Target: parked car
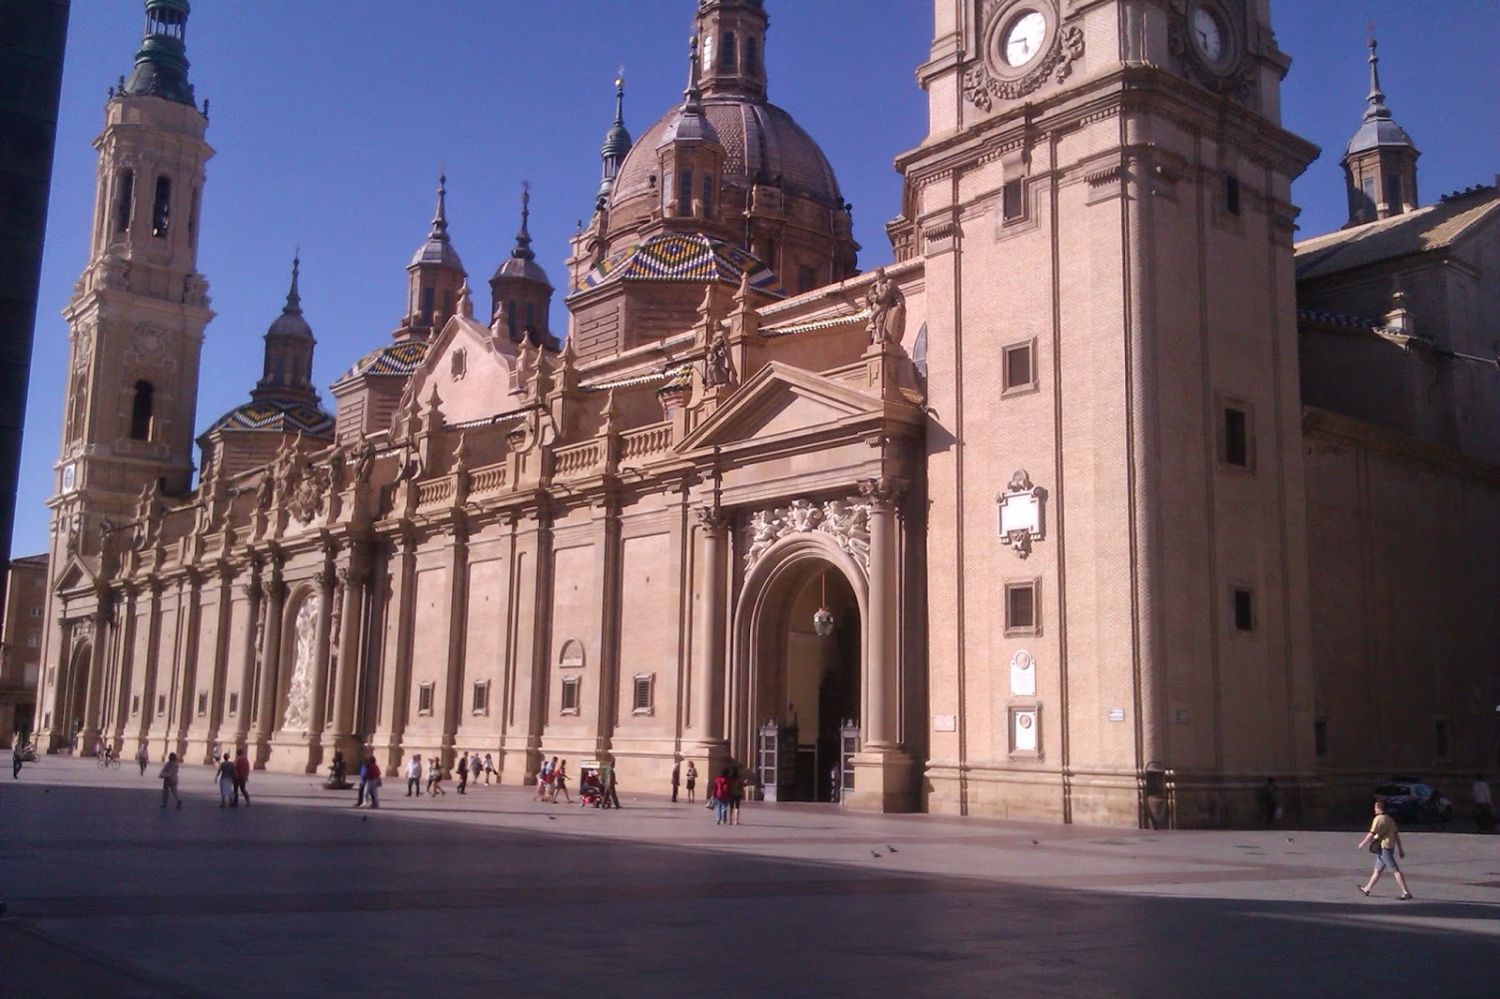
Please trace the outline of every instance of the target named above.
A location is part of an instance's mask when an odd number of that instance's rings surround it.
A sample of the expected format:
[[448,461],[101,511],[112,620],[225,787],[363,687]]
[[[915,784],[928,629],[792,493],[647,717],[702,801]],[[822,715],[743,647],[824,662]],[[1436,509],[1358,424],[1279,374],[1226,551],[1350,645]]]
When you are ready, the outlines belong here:
[[1385,803],[1387,813],[1399,823],[1448,822],[1453,818],[1453,807],[1450,801],[1436,788],[1419,779],[1413,778],[1393,778],[1391,782],[1378,786],[1375,790],[1375,799]]

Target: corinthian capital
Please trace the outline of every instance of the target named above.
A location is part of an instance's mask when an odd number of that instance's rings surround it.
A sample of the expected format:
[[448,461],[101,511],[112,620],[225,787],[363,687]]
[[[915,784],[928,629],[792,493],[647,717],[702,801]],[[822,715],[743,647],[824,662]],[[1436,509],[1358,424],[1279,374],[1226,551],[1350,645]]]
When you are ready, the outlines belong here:
[[899,505],[906,492],[907,484],[905,480],[884,475],[883,477],[860,480],[859,485],[859,494],[870,503],[873,509],[882,510],[890,510]]
[[715,504],[711,506],[702,506],[695,508],[695,513],[703,530],[711,532],[719,532],[728,528],[732,522],[732,514]]

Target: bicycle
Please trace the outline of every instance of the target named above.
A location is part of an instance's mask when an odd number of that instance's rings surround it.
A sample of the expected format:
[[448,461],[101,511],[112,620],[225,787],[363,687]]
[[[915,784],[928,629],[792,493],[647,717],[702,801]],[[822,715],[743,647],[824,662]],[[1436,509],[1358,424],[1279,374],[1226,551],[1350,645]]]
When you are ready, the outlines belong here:
[[108,769],[119,770],[121,767],[121,758],[116,754],[109,753],[101,754],[97,759],[97,766],[101,769]]

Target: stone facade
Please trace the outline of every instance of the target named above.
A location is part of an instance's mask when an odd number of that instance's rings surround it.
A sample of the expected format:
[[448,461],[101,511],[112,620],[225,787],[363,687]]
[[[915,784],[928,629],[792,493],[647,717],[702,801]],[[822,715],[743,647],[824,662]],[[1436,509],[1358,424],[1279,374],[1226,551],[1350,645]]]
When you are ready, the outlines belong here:
[[[1290,185],[1317,151],[1279,126],[1278,88],[1289,63],[1270,34],[1268,0],[1066,3],[1049,0],[935,0],[932,56],[917,74],[931,101],[929,137],[897,161],[906,181],[890,266],[860,275],[837,179],[811,139],[765,97],[766,12],[759,0],[701,0],[684,101],[633,143],[618,109],[605,141],[596,210],[568,260],[566,340],[545,319],[552,286],[530,253],[525,211],[513,255],[495,271],[488,325],[476,313],[442,203],[408,270],[407,312],[393,336],[335,382],[333,417],[298,378],[272,379],[311,358],[293,298],[267,335],[267,371],[251,399],[200,437],[204,469],[195,489],[182,480],[187,440],[162,432],[150,466],[59,480],[40,729],[53,748],[92,734],[205,760],[215,743],[248,745],[258,766],[302,772],[371,751],[388,767],[413,754],[492,753],[506,781],[530,781],[543,756],[613,760],[626,787],[663,787],[674,764],[692,758],[709,775],[735,759],[777,799],[840,800],[852,807],[1122,824],[1246,822],[1256,785],[1273,773],[1303,815],[1359,794],[1385,768],[1479,766],[1494,734],[1458,708],[1500,699],[1485,662],[1493,626],[1452,624],[1422,695],[1446,744],[1435,759],[1396,706],[1419,691],[1365,677],[1349,639],[1387,617],[1404,564],[1399,527],[1427,509],[1444,527],[1423,532],[1426,572],[1480,565],[1467,543],[1496,526],[1495,411],[1454,390],[1445,416],[1413,397],[1408,423],[1372,418],[1368,400],[1338,384],[1341,349],[1380,376],[1428,392],[1399,327],[1325,322],[1306,309],[1353,311],[1364,271],[1428,267],[1395,251],[1350,268],[1293,249]],[[137,275],[131,243],[102,239],[68,315],[79,339],[104,300],[146,315],[175,309],[176,366],[162,397],[190,399],[206,302],[169,301],[173,285]],[[190,184],[208,150],[192,106],[130,89],[110,101],[100,177],[118,176],[114,123],[139,120],[133,143],[174,150]],[[1456,312],[1433,313],[1416,283],[1397,320],[1448,327],[1428,344],[1450,385],[1496,391]],[[137,376],[116,362],[90,368],[68,410],[96,443],[58,467],[112,453],[121,442],[97,400]],[[1492,296],[1497,226],[1482,212],[1471,233],[1428,248],[1470,259],[1479,304]],[[136,328],[112,318],[90,342],[123,358]],[[199,293],[189,245],[166,260]],[[1430,208],[1369,225],[1435,223]]]

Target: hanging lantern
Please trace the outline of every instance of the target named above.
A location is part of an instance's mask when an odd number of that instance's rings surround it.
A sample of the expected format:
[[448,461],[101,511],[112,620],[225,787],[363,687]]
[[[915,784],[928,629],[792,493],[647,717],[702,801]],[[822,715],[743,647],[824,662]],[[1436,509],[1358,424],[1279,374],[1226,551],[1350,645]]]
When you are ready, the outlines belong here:
[[815,632],[819,637],[827,638],[831,636],[835,629],[835,621],[834,616],[827,605],[826,586],[826,572],[822,577],[822,598],[820,607],[813,616],[813,624]]

